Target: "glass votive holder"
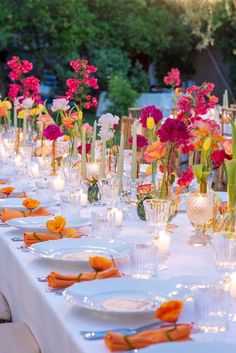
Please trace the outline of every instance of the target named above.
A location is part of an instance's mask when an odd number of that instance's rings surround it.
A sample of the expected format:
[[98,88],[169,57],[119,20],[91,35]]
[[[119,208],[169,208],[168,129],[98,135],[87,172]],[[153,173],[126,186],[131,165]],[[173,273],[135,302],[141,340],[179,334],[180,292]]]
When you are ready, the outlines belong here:
[[236,233],[226,232],[220,232],[216,233],[213,233],[211,240],[214,252],[214,256],[215,264],[217,271],[222,272],[228,272],[236,270]]
[[220,283],[215,284],[202,284],[195,287],[193,296],[194,300],[195,318],[195,323],[199,329],[203,332],[208,333],[214,333],[225,332],[228,328],[228,322],[229,306],[230,302],[229,297],[229,292],[225,290],[224,286]]
[[91,212],[92,224],[92,232],[96,238],[99,238],[109,240],[113,239],[114,233],[114,218],[113,213],[108,210],[98,210],[100,211],[95,211]]
[[153,277],[157,277],[158,273],[158,248],[151,243],[152,242],[148,243],[141,242],[141,243],[134,244],[132,250],[131,255],[132,273],[132,277],[144,279],[148,279]]
[[73,192],[67,193],[62,193],[60,196],[60,203],[61,215],[65,217],[66,219],[70,221],[75,220],[80,218],[80,193],[77,191]]
[[159,253],[161,259],[167,259],[168,256],[170,251],[171,241],[171,233],[167,231],[164,230],[159,232],[159,239],[158,243]]
[[123,213],[121,209],[117,208],[113,208],[109,211],[112,213],[114,223],[114,227],[117,229],[121,229],[123,224]]
[[35,181],[36,195],[35,194],[36,198],[38,196],[42,199],[48,199],[53,197],[53,195],[50,181],[49,180],[41,179]]

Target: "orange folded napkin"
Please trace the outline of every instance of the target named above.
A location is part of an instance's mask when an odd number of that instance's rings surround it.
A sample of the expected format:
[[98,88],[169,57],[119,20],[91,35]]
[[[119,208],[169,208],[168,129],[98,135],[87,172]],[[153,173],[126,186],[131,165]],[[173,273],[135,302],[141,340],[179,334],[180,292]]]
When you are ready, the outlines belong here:
[[144,331],[135,335],[129,336],[120,334],[113,332],[108,332],[104,339],[106,345],[111,352],[132,350],[135,349],[139,349],[144,348],[153,344],[161,343],[171,341],[175,341],[190,340],[189,336],[191,332],[191,325],[179,325],[175,327],[162,328],[153,330]]
[[10,194],[14,191],[14,187],[5,187],[0,189],[0,194],[6,195],[8,198]]
[[[52,240],[57,240],[62,238],[56,234],[51,234],[31,232],[25,232],[24,235],[24,240],[25,246],[30,246],[36,243],[41,242]],[[78,238],[81,236],[77,233],[76,229],[74,229],[74,233],[72,234],[65,235],[63,238]],[[72,230],[72,228],[69,229]],[[65,230],[66,232],[66,229]]]
[[55,272],[51,272],[48,276],[48,286],[54,288],[65,288],[79,282],[96,280],[99,279],[113,278],[117,277],[121,277],[121,275],[118,269],[116,268],[111,268],[109,269],[104,271],[98,272],[92,272],[82,273],[74,275],[65,275]]
[[15,218],[25,217],[44,216],[50,215],[50,214],[45,208],[41,207],[35,211],[32,211],[31,213],[28,211],[17,211],[12,209],[4,208],[2,210],[1,215],[0,213],[2,222]]
[[0,180],[0,185],[6,184],[7,183],[3,180]]

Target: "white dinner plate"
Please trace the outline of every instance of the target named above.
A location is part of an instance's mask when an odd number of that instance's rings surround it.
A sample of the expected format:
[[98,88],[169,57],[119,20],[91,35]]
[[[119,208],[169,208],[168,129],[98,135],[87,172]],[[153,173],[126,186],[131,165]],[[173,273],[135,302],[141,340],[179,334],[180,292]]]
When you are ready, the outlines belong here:
[[[47,231],[46,222],[50,219],[54,219],[54,217],[52,216],[39,216],[35,217],[24,217],[12,219],[7,221],[6,223],[11,226],[15,227],[24,231],[33,232],[49,232]],[[78,229],[79,228],[90,225],[92,221],[88,218],[81,217],[79,218],[71,221],[67,221],[66,227],[73,227]]]
[[174,299],[179,299],[184,300],[186,304],[180,318],[189,324],[193,319],[191,307],[187,303],[189,298],[192,297],[191,286],[207,282],[215,282],[215,278],[211,278],[204,276],[182,276],[164,280],[156,279],[115,278],[102,280],[102,285],[100,280],[75,284],[65,290],[63,294],[68,301],[80,307],[93,311],[115,317],[119,315],[127,315],[132,317],[141,316],[148,316],[154,319],[154,313],[156,309],[162,302]]
[[236,345],[219,342],[173,342],[153,345],[144,349],[142,349],[141,353],[198,353],[223,353],[221,352],[228,353],[235,353],[236,351]]
[[[26,209],[24,205],[23,204],[24,198],[8,198],[6,199],[0,199],[0,211],[4,208],[8,208],[20,211],[25,211]],[[45,207],[49,207],[55,205],[57,202],[52,199],[45,199],[37,198],[38,201],[40,201],[40,205],[36,208]]]
[[[26,193],[33,190],[34,187],[32,183],[22,182],[13,183],[15,182],[11,183],[1,184],[0,186],[0,190],[1,188],[10,187],[14,187],[14,190],[12,194],[11,193],[11,197],[20,193],[26,192],[24,193]],[[1,176],[0,179],[1,181]],[[1,193],[0,195],[1,197]]]
[[50,241],[33,244],[29,249],[32,253],[38,256],[49,259],[54,260],[66,262],[72,262],[80,264],[89,264],[89,256],[102,256],[108,258],[113,257],[115,261],[128,255],[130,250],[129,246],[125,243],[116,241],[109,241],[101,239],[89,238],[83,238],[77,239],[69,238],[55,241]]

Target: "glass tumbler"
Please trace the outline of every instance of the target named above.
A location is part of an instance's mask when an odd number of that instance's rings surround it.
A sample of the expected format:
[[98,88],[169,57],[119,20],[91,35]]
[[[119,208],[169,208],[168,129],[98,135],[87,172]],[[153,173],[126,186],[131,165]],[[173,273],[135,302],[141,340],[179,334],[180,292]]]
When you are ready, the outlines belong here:
[[171,205],[171,201],[170,200],[160,199],[148,199],[143,202],[145,211],[146,218],[148,225],[149,230],[154,233],[153,234],[153,239],[159,238],[159,232],[165,230],[168,221],[170,210]]
[[80,192],[76,191],[74,192],[66,193],[62,193],[60,196],[60,203],[61,211],[61,215],[66,217],[67,220],[72,221],[80,218]]
[[158,273],[158,248],[156,247],[150,242],[151,243],[138,243],[134,245],[131,254],[132,272],[132,276],[136,278],[147,279],[154,277],[157,277]]
[[236,233],[224,232],[219,232],[217,233],[213,233],[211,240],[214,252],[214,256],[215,264],[217,271],[221,272],[226,272],[235,271],[236,269]]
[[98,210],[100,211],[95,211],[91,212],[92,224],[92,231],[94,235],[98,238],[109,240],[113,238],[114,232],[114,213],[108,210]]

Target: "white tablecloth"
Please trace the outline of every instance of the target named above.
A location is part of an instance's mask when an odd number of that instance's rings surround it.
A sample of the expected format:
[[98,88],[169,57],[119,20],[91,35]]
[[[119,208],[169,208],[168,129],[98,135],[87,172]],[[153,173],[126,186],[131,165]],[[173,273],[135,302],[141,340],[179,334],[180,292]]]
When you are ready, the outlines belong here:
[[[46,283],[37,282],[36,276],[45,275],[52,271],[58,271],[78,274],[81,270],[70,265],[63,268],[58,264],[36,257],[29,253],[25,253],[17,249],[18,243],[11,240],[12,236],[17,236],[21,233],[13,228],[0,228],[0,291],[6,296],[11,308],[13,320],[24,322],[28,324],[40,346],[43,353],[86,353],[97,352],[102,353],[109,352],[102,341],[96,341],[92,342],[86,341],[79,334],[79,330],[102,329],[110,329],[122,326],[135,327],[146,322],[137,322],[126,320],[120,323],[118,319],[113,320],[99,316],[78,308],[69,303],[62,297],[45,291]],[[172,222],[179,226],[173,230],[171,252],[167,264],[169,268],[165,271],[161,271],[157,283],[161,279],[177,276],[188,275],[207,275],[212,276],[216,275],[213,259],[213,253],[211,247],[204,247],[194,248],[187,244],[187,240],[191,233],[192,228],[187,219],[185,214],[180,214]],[[128,221],[124,228],[117,238],[128,242],[137,241],[137,237],[151,237],[147,232],[145,222],[136,219]],[[230,342],[236,341],[235,329],[231,329],[228,333],[217,335],[217,339]],[[86,209],[82,214],[86,214],[90,211]],[[128,267],[125,272],[130,272]]]

